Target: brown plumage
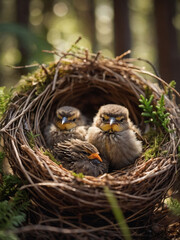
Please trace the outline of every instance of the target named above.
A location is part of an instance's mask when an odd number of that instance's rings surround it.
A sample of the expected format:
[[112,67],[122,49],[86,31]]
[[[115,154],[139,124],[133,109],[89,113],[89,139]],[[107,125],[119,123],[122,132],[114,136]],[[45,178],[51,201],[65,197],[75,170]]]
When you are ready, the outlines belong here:
[[87,132],[87,127],[85,127],[86,123],[86,119],[77,108],[70,106],[64,106],[57,109],[55,117],[54,116],[53,122],[48,125],[45,129],[44,134],[47,145],[50,149],[53,148],[54,144],[73,138],[82,139],[80,140],[85,140],[85,136]]
[[77,139],[71,139],[67,141],[66,141],[56,144],[52,150],[53,154],[55,157],[64,168],[74,171],[76,173],[82,173],[85,175],[95,176],[96,177],[105,173],[108,171],[108,162],[103,159],[104,160],[102,160],[96,147],[86,141],[84,141]]
[[110,104],[101,106],[98,112],[93,121],[93,126],[88,129],[88,133],[86,138],[88,142],[89,142],[96,146],[102,155],[103,154],[110,162],[110,169],[119,169],[128,165],[134,162],[137,157],[141,155],[142,149],[142,145],[141,141],[137,140],[136,136],[135,131],[140,131],[132,123],[129,117],[129,113],[128,109],[122,106],[115,104]]

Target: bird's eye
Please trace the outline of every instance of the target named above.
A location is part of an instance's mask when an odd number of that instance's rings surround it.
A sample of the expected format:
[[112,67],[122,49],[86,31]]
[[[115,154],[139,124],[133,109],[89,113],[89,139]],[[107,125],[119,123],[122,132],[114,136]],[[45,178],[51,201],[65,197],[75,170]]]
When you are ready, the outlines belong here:
[[73,122],[77,121],[76,120],[76,118],[72,119]]
[[105,120],[105,118],[103,116],[101,117],[104,122]]
[[123,118],[121,118],[120,120],[121,124],[125,119]]
[[101,162],[97,159],[92,159],[91,162],[95,165],[99,165],[100,163]]
[[62,119],[62,116],[58,114],[57,117],[60,119]]
[[104,121],[108,121],[109,120],[109,116],[105,115],[101,115],[102,120]]
[[81,151],[81,154],[85,155],[89,155],[90,154],[85,151]]

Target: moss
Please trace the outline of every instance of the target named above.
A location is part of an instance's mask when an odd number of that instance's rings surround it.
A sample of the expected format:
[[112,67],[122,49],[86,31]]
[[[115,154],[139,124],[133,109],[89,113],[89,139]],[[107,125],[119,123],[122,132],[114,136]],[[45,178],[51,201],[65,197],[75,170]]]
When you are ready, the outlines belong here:
[[[163,155],[166,155],[167,151],[166,150],[162,151],[161,146],[161,145],[165,139],[166,138],[161,132],[159,133],[156,131],[150,131],[149,133],[144,136],[144,137],[149,144],[148,148],[147,149],[144,153],[144,157],[146,161],[152,158],[160,156],[161,153],[161,156],[163,151]],[[147,147],[146,145],[145,147]]]
[[34,72],[32,73],[27,74],[26,76],[22,76],[17,87],[17,91],[20,93],[25,93],[35,88],[36,88],[36,95],[37,95],[43,91],[47,85],[51,82],[53,74],[54,73],[49,71],[55,71],[55,64],[51,64],[47,69],[47,72],[45,69],[47,68],[40,68]]
[[170,197],[171,198],[167,198],[165,201],[165,202],[167,206],[173,214],[179,217],[180,217],[180,203],[177,199]]
[[157,141],[155,137],[154,142],[154,144],[149,147],[145,152],[144,154],[145,158],[146,161],[150,159],[155,157],[156,156],[157,156],[158,149],[157,148]]
[[57,161],[55,157],[54,157],[52,153],[47,150],[46,150],[42,152],[44,153],[43,154],[47,156],[54,162],[59,165],[60,165],[60,161]]
[[83,179],[85,176],[83,173],[78,173],[72,172],[72,175],[75,177]]
[[0,87],[0,120],[6,110],[11,99],[12,95],[12,88],[9,92],[6,88],[7,87]]
[[34,135],[33,132],[28,132],[27,135],[28,142],[31,148],[33,149],[35,145],[35,138],[40,135],[38,134]]
[[[32,90],[32,89],[36,88],[35,94],[38,95],[45,90],[45,89],[49,83],[53,81],[57,66],[57,63],[52,63],[47,66],[43,66],[32,73],[27,74],[26,76],[22,76],[16,89],[18,93],[25,93]],[[58,71],[58,79],[61,78],[70,71],[68,67],[65,67],[69,65],[69,62],[65,60],[63,61],[62,61]]]

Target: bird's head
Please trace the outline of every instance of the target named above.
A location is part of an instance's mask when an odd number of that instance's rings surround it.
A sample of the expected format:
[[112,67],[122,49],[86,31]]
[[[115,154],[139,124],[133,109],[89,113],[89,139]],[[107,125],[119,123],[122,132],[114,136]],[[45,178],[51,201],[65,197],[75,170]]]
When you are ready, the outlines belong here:
[[69,157],[69,159],[76,161],[87,161],[91,162],[95,164],[98,164],[102,162],[102,160],[96,147],[90,143],[79,139],[72,139],[74,138],[70,139],[70,140],[59,143],[58,144],[59,151],[61,151],[62,155],[68,157]]
[[61,130],[70,130],[76,127],[84,124],[84,120],[81,113],[77,108],[69,106],[63,106],[56,110],[55,125]]
[[77,158],[84,160],[87,160],[91,162],[96,165],[100,164],[102,161],[102,160],[96,147],[90,143],[85,141],[82,141],[78,139],[71,139],[72,149],[72,153],[73,151]]
[[128,129],[129,127],[129,113],[128,109],[120,105],[114,104],[106,104],[108,105],[101,106],[94,120],[93,124],[97,127],[98,127],[105,132],[113,133],[116,132],[120,132]]
[[57,150],[56,148],[57,157],[61,163],[63,167],[68,168],[66,169],[72,170],[76,173],[82,173],[85,175],[95,176],[96,177],[104,173],[104,169],[106,169],[105,162],[103,162],[96,147],[90,143],[88,142],[77,139],[72,139],[57,144]]

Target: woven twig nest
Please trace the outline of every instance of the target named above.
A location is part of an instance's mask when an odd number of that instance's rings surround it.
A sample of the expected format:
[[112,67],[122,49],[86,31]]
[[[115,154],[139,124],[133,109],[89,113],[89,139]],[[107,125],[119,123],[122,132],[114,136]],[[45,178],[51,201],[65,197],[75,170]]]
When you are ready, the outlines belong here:
[[[167,191],[172,185],[176,174],[177,162],[177,149],[180,135],[178,109],[176,103],[167,96],[167,88],[177,93],[161,79],[137,66],[133,65],[133,59],[121,56],[115,59],[108,59],[98,54],[94,55],[82,50],[76,53],[70,52],[63,55],[58,63],[54,63],[46,67],[42,66],[33,74],[26,77],[20,82],[20,89],[13,98],[1,122],[1,131],[4,141],[5,150],[14,173],[21,177],[26,183],[25,187],[30,191],[33,202],[41,209],[39,220],[40,229],[46,231],[60,233],[71,237],[97,239],[101,236],[104,239],[121,239],[120,229],[113,216],[111,208],[103,187],[108,186],[111,191],[115,195],[128,223],[131,230],[136,227],[145,227],[153,212],[161,203]],[[103,175],[96,178],[88,176],[81,177],[75,176],[69,171],[60,167],[44,153],[46,145],[43,135],[43,129],[52,118],[58,106],[69,105],[79,108],[83,114],[92,119],[102,104],[113,103],[123,105],[129,109],[130,116],[134,123],[140,127],[143,135],[146,128],[139,106],[139,99],[141,94],[145,96],[147,90],[154,95],[153,104],[155,105],[164,93],[166,111],[170,113],[170,122],[168,126],[171,131],[164,133],[164,139],[159,145],[158,155],[145,159],[145,153],[148,147],[148,142],[144,141],[143,154],[137,159],[135,163],[121,170]],[[150,77],[158,83],[154,84],[146,79]]]

